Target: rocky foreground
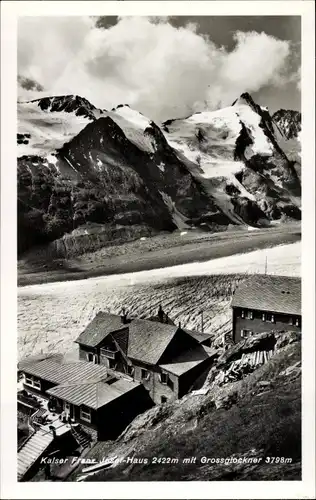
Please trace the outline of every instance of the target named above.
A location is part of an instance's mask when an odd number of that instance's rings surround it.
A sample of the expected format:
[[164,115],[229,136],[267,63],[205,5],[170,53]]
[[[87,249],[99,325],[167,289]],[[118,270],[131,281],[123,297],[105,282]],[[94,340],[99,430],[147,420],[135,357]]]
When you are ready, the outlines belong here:
[[107,460],[107,466],[97,473],[91,474],[80,467],[69,480],[104,481],[219,480],[301,480],[301,340],[297,332],[279,332],[258,334],[237,344],[224,351],[218,350],[218,357],[202,389],[186,396],[177,402],[157,406],[136,418],[120,437],[115,442],[97,443],[86,457],[98,461]]

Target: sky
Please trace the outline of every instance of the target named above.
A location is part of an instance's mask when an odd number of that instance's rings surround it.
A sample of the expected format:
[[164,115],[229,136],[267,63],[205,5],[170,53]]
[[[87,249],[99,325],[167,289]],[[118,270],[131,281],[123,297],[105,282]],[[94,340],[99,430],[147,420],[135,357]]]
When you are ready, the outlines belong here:
[[190,17],[186,16],[160,17],[25,17],[19,19],[18,32],[18,98],[25,100],[44,95],[78,94],[86,98],[97,107],[110,109],[120,104],[128,104],[157,122],[172,118],[187,116],[196,111],[211,110],[230,105],[242,92],[249,92],[257,103],[268,107],[271,113],[281,108],[300,110],[301,24],[298,16],[216,16]]

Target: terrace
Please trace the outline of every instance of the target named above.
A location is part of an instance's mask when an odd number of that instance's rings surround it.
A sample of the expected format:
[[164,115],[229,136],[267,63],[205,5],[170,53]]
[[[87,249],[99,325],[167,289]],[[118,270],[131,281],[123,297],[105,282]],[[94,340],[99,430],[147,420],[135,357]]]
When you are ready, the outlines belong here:
[[30,414],[29,421],[29,425],[35,430],[40,428],[48,433],[51,432],[57,437],[62,435],[71,430],[71,428],[78,425],[74,423],[69,423],[63,416],[63,411],[56,407],[57,408],[52,407],[48,408],[48,400],[38,395],[36,396],[24,390],[18,390],[17,397],[19,404],[26,407]]

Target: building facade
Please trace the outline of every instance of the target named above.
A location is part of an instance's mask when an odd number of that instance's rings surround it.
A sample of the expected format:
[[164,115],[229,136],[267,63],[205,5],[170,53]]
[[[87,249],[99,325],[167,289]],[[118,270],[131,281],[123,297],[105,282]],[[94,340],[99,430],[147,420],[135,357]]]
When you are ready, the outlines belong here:
[[129,377],[118,377],[109,372],[104,366],[82,361],[67,363],[63,363],[60,357],[49,356],[40,360],[26,360],[21,362],[19,368],[23,389],[18,394],[18,409],[31,414],[29,408],[35,411],[40,400],[43,407],[52,412],[59,414],[61,418],[73,424],[78,424],[90,435],[93,440],[106,440],[115,439],[138,414],[142,413],[151,407],[153,403],[143,385],[134,381]]
[[290,330],[300,332],[302,327],[301,308],[301,280],[298,278],[268,275],[257,275],[245,280],[236,290],[232,302],[232,321],[233,339],[235,343],[256,333],[260,333],[279,330]]
[[169,317],[159,308],[157,316],[149,320],[137,319],[129,319],[126,314],[119,316],[101,312],[97,315],[76,340],[79,345],[79,353],[80,359],[85,359],[123,373],[129,376],[135,381],[139,382],[145,387],[154,403],[158,404],[177,399],[183,396],[192,386],[197,378],[208,369],[212,361],[207,351],[207,347],[210,343],[210,335],[191,332],[173,324]]

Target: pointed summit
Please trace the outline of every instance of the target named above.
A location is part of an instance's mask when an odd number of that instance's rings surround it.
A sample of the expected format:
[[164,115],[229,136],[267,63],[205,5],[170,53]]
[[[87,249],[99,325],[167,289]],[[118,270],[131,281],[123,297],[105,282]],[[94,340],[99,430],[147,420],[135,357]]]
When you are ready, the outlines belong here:
[[244,105],[246,104],[252,107],[252,108],[256,108],[256,106],[257,106],[252,97],[248,92],[245,92],[241,94],[240,97],[235,100],[232,104],[232,106],[239,105]]

